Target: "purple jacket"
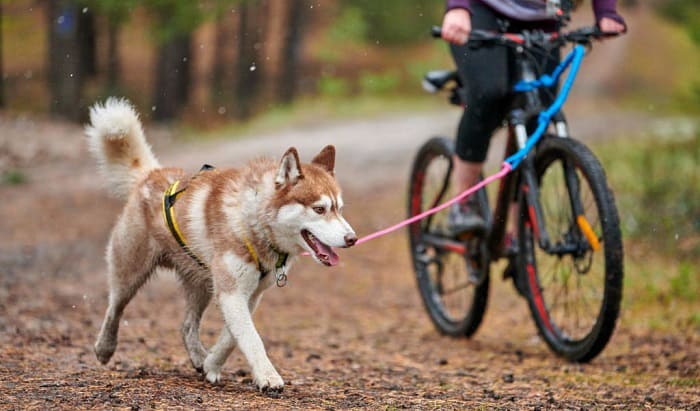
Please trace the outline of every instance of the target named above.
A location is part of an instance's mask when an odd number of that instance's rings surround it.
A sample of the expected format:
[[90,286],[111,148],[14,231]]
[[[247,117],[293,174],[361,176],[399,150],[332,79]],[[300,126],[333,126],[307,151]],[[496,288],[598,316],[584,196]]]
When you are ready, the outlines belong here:
[[[447,0],[447,10],[458,8],[466,9],[471,11],[472,5],[477,2],[483,3],[497,12],[515,20],[526,21],[532,21],[553,20],[557,17],[550,13],[545,0]],[[605,17],[610,18],[622,24],[625,24],[624,19],[616,12],[616,0],[592,0],[596,22]]]

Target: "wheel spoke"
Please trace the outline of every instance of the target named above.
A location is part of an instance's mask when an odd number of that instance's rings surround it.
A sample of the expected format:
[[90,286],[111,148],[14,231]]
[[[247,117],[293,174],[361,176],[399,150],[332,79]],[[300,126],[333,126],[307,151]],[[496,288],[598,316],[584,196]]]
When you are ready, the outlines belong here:
[[[568,139],[550,138],[540,145],[535,162],[543,223],[550,238],[550,246],[546,250],[540,248],[530,235],[522,235],[520,248],[529,255],[522,261],[529,261],[535,269],[535,284],[530,283],[530,307],[545,340],[558,352],[571,359],[587,360],[595,356],[605,346],[613,330],[619,308],[622,272],[621,247],[617,214],[600,166],[590,152],[578,142]],[[532,294],[532,287],[536,287],[540,294]],[[605,275],[610,268],[612,275]],[[616,257],[609,261],[609,255]],[[609,233],[618,233],[611,237]]]
[[[478,285],[469,281],[470,271],[474,268],[465,256],[469,247],[452,239],[446,238],[448,210],[443,210],[415,225],[409,231],[414,267],[422,297],[431,319],[440,331],[455,336],[468,336],[475,332],[482,319],[488,295],[488,280]],[[421,149],[413,164],[409,201],[409,215],[417,215],[448,199],[452,156],[452,142],[446,139],[434,138],[427,142]],[[431,256],[421,256],[417,251],[421,249],[431,249]],[[431,264],[421,264],[427,257]]]

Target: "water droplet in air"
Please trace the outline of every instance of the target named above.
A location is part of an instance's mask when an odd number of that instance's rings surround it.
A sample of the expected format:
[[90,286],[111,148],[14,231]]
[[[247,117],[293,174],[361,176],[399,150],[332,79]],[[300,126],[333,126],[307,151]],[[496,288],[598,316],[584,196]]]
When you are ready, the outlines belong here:
[[82,13],[85,14],[88,12],[88,7],[84,7],[82,10]]
[[155,105],[151,107],[152,112],[153,111],[156,111],[156,106]]
[[256,66],[254,62],[250,67],[249,69],[251,72],[256,70]]

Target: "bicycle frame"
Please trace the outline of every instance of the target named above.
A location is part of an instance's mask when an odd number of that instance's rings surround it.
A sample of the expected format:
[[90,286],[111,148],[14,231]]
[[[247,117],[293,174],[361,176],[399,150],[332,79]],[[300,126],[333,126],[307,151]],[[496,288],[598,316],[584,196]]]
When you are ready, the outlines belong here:
[[[551,75],[546,74],[536,79],[531,62],[519,53],[517,57],[521,78],[514,88],[515,92],[523,93],[525,98],[525,106],[511,111],[508,120],[509,131],[505,152],[506,162],[512,165],[513,171],[500,180],[496,206],[493,213],[491,229],[488,234],[488,248],[492,258],[497,259],[502,256],[504,242],[511,204],[518,200],[519,193],[525,196],[530,221],[534,222],[533,230],[540,247],[546,250],[551,250],[549,236],[542,215],[542,210],[539,200],[539,190],[532,157],[528,155],[544,134],[550,124],[554,125],[557,136],[568,137],[568,127],[561,109],[567,99],[585,53],[583,46],[577,45],[573,49],[554,70]],[[538,88],[554,86],[564,71],[570,65],[570,72],[554,101],[546,110],[543,110]],[[574,172],[568,172],[573,166],[567,163],[565,173],[568,182],[573,188],[579,186]],[[538,126],[532,134],[528,137],[526,123],[535,116],[538,116]],[[571,196],[572,208],[578,213],[582,208],[579,199]],[[522,190],[517,189],[522,185]],[[518,168],[522,162],[523,166]]]
[[[550,75],[546,74],[536,79],[531,62],[521,56],[517,56],[522,78],[514,87],[514,91],[525,95],[526,103],[524,107],[512,110],[509,117],[509,133],[504,162],[511,168],[512,172],[506,173],[500,181],[496,207],[491,219],[492,224],[487,234],[488,250],[492,260],[502,257],[503,245],[511,202],[518,200],[518,185],[525,184],[522,191],[527,193],[526,199],[531,221],[535,222],[534,232],[540,246],[546,250],[550,250],[549,236],[542,218],[542,211],[538,199],[539,191],[532,158],[527,156],[544,134],[549,125],[554,124],[558,137],[568,137],[568,129],[564,116],[560,111],[568,96],[585,54],[583,46],[577,44]],[[424,234],[424,240],[438,248],[465,254],[469,251],[465,243],[437,235]],[[543,110],[538,88],[554,85],[569,66],[571,70],[554,101],[547,109]],[[448,181],[445,181],[439,195],[435,198],[431,214],[442,209],[456,198],[437,207],[447,189]],[[530,136],[527,135],[526,122],[538,115],[538,126]],[[574,173],[566,171],[567,183],[574,187],[578,184]],[[571,200],[574,211],[578,212],[582,209],[579,200],[572,196]],[[424,216],[413,216],[414,220]],[[517,167],[524,161],[524,167]],[[567,170],[573,166],[567,165]]]

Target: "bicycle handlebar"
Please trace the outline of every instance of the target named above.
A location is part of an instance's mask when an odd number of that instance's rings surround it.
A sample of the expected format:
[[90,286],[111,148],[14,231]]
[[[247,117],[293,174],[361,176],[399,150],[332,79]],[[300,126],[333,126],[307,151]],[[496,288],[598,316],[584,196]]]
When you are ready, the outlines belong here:
[[[468,44],[473,47],[478,47],[482,45],[491,44],[509,46],[543,46],[552,45],[561,46],[566,43],[585,44],[589,44],[591,40],[617,36],[620,33],[603,32],[596,26],[584,27],[564,33],[550,33],[539,30],[531,31],[524,31],[521,33],[501,33],[493,31],[481,30],[472,30],[469,36]],[[434,25],[431,29],[431,35],[436,38],[442,38],[442,28]]]

